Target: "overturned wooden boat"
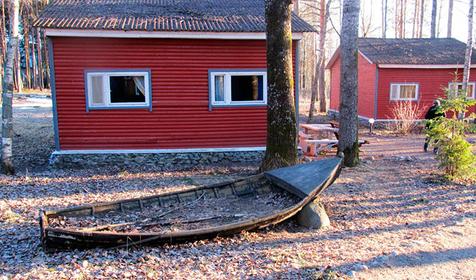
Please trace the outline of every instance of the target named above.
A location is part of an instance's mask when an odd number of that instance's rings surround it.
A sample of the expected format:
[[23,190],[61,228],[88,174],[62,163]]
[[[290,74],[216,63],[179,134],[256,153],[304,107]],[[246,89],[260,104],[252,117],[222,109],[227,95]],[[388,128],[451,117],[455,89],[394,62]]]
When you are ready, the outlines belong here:
[[340,171],[341,158],[331,158],[274,170],[236,181],[195,188],[189,190],[139,198],[75,207],[52,211],[40,210],[40,227],[42,244],[46,249],[65,248],[113,247],[130,247],[142,244],[176,243],[236,234],[244,230],[255,230],[279,223],[293,216],[335,181]]

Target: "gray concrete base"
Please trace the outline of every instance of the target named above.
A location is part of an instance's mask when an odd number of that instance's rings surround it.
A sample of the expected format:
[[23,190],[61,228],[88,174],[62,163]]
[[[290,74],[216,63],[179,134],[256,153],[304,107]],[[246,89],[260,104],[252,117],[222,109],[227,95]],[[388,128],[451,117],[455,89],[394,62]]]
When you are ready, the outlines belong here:
[[322,203],[317,199],[316,199],[304,207],[297,215],[297,222],[302,226],[314,229],[319,229],[330,226],[330,220],[328,216]]
[[260,162],[264,155],[264,151],[234,151],[232,152],[199,152],[177,153],[106,153],[102,154],[96,153],[89,154],[85,153],[77,154],[73,154],[53,153],[50,158],[50,165],[59,168],[81,168],[106,166],[127,167],[150,167],[155,169],[172,170],[177,170],[191,168],[202,165],[224,164],[231,163],[247,163]]

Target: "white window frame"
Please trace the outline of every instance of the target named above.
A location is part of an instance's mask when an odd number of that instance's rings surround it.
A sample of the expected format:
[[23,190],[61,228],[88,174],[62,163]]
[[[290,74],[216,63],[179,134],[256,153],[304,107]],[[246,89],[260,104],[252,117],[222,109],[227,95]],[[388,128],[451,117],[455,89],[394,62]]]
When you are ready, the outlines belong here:
[[[86,91],[87,101],[87,109],[117,109],[150,108],[151,100],[150,73],[150,71],[146,71],[130,70],[132,71],[125,70],[115,71],[111,70],[109,71],[87,71],[85,75],[86,81],[86,85],[87,93]],[[115,77],[118,76],[140,76],[144,77],[145,98],[145,102],[125,102],[115,103],[111,102],[110,85],[110,77]],[[92,93],[92,81],[91,77],[96,77],[98,76],[102,77],[103,81],[103,92],[104,104],[95,104],[92,102],[93,98]]]
[[[417,83],[391,83],[390,86],[390,100],[393,101],[417,101],[419,98],[419,84]],[[401,86],[415,86],[416,88],[415,98],[402,98],[400,97],[401,91]],[[394,86],[398,86],[398,98],[394,98],[392,92],[393,85]]]
[[[468,85],[472,85],[473,89],[472,96],[467,98],[474,99],[476,98],[476,82],[468,82]],[[450,82],[449,84],[448,82],[448,87],[451,93],[454,93],[452,89],[452,86],[461,86],[464,84],[461,82]]]
[[[210,71],[210,77],[209,81],[210,85],[210,100],[212,106],[246,106],[263,105],[267,105],[267,71],[240,71],[232,70],[230,71]],[[231,76],[263,76],[263,100],[257,101],[232,101],[231,86]],[[215,76],[224,76],[224,101],[217,101],[215,93]]]

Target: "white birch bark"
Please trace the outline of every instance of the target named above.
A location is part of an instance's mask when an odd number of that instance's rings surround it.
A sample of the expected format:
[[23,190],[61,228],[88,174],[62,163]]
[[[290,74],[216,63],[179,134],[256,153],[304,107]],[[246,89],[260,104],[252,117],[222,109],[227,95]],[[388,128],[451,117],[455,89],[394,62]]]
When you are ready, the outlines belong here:
[[473,39],[473,18],[474,4],[474,0],[468,0],[469,2],[468,23],[468,34],[466,50],[465,55],[465,59],[463,77],[463,83],[462,88],[463,86],[463,92],[466,93],[468,86],[469,78],[470,74],[471,60],[472,53]]
[[5,77],[2,96],[2,165],[4,173],[8,175],[13,175],[15,171],[14,169],[12,152],[13,138],[13,122],[12,105],[14,85],[14,62],[18,47],[19,12],[19,0],[11,0],[12,8],[12,22],[10,39],[8,45],[7,56],[5,66]]
[[448,18],[447,29],[447,37],[450,38],[452,37],[452,28],[453,14],[453,10],[454,0],[449,0]]
[[419,32],[418,37],[421,38],[423,37],[423,34],[424,18],[425,4],[425,0],[421,0],[420,12],[419,27]]
[[382,38],[386,38],[387,28],[387,20],[388,4],[388,0],[382,0]]
[[437,13],[437,9],[438,5],[437,0],[433,0],[432,5],[431,23],[431,38],[435,38],[436,36],[436,27]]

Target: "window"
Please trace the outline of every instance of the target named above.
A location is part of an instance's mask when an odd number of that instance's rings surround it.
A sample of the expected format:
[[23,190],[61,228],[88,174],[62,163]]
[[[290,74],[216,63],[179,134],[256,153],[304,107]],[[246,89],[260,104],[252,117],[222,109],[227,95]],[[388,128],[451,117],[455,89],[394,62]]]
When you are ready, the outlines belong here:
[[398,84],[391,84],[390,95],[390,100],[405,101],[413,101],[418,100],[419,89],[419,85],[415,83],[402,83]]
[[[450,93],[454,94],[457,93],[461,93],[463,87],[463,83],[449,83],[449,87]],[[468,88],[467,95],[468,97],[473,99],[476,98],[475,91],[475,87],[476,83],[474,82],[469,82],[468,84]]]
[[267,101],[267,79],[266,72],[245,71],[229,72],[214,71],[210,73],[210,93],[211,105],[217,106],[224,105],[222,106],[233,105],[266,105]]
[[114,72],[86,72],[86,79],[88,109],[130,108],[149,108],[151,92],[150,89],[150,75],[148,71],[120,71]]

